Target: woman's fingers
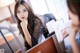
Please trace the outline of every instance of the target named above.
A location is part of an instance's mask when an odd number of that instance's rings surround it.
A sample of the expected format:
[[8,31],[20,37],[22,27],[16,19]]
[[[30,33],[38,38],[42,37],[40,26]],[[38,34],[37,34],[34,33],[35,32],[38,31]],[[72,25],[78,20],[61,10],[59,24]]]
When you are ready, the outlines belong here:
[[26,47],[23,47],[24,50],[26,50]]
[[[16,53],[22,53],[21,49],[20,49],[15,52]],[[26,50],[26,47],[23,47],[24,50]]]
[[22,53],[21,49],[20,49],[15,52],[16,53]]
[[71,24],[70,29],[70,33],[69,37],[72,39],[75,39],[77,31],[78,31],[78,26],[73,24]]
[[64,30],[63,28],[62,33],[63,38],[65,38],[68,34],[65,28]]

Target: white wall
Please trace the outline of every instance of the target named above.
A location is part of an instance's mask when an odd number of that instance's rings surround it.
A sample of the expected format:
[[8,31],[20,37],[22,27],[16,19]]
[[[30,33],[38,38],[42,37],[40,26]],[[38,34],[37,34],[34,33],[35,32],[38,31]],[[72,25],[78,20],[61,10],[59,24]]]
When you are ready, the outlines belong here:
[[[11,15],[7,6],[5,7],[0,8],[0,21],[5,19],[11,16]],[[12,4],[10,5],[13,15],[14,13],[14,4]]]
[[45,3],[45,0],[30,0],[30,2],[35,13],[38,14],[42,15],[49,12]]
[[[69,21],[68,16],[68,12],[67,14],[68,10],[66,3],[66,0],[35,0],[30,0],[30,2],[35,13],[37,14],[41,14],[42,15],[48,13],[52,13],[55,17],[57,20],[61,20],[62,19],[66,22],[68,19]],[[45,2],[45,1],[47,2],[47,6]],[[47,7],[48,5],[48,9]]]
[[66,23],[67,20],[69,20],[68,17],[68,10],[66,2],[66,0],[47,0],[47,3],[51,13],[53,13],[57,20],[63,19]]
[[0,8],[0,21],[7,18],[11,16],[7,7],[3,7],[5,8]]

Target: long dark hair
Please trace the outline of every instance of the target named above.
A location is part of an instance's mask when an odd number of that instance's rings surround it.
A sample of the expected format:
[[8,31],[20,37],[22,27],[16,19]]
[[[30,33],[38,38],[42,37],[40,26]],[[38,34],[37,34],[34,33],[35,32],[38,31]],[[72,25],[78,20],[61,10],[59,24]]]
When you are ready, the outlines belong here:
[[[14,13],[17,20],[19,30],[22,35],[24,35],[22,28],[20,25],[21,21],[18,19],[17,14],[17,10],[20,4],[24,5],[28,11],[28,19],[27,17],[28,21],[28,26],[27,27],[30,34],[31,36],[33,33],[35,25],[34,27],[35,24],[34,21],[36,18],[40,20],[41,21],[38,17],[34,15],[34,14],[30,6],[24,1],[18,1],[15,6],[15,12]],[[43,24],[41,22],[39,23]]]
[[76,6],[74,1],[72,0],[67,0],[67,5],[70,11],[75,14],[78,15],[79,19],[80,22],[80,12]]

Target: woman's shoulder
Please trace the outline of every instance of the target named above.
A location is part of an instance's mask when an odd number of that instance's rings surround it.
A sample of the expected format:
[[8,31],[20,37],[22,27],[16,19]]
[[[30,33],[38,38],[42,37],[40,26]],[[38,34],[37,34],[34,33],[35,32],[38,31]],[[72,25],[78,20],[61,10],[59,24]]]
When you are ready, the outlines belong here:
[[34,23],[41,23],[41,20],[37,17],[36,19],[35,17]]
[[37,17],[33,20],[38,21],[40,21],[40,19],[41,18]]

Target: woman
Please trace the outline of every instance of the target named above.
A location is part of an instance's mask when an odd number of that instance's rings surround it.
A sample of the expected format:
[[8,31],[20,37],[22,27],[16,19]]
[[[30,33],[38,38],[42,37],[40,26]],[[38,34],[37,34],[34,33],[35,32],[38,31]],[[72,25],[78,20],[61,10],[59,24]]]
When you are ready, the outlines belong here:
[[70,18],[72,21],[72,23],[70,29],[70,33],[69,38],[70,42],[73,52],[74,53],[80,53],[80,49],[77,44],[75,39],[76,37],[76,33],[78,32],[80,25],[79,27],[80,23],[80,13],[77,9],[76,11],[76,8],[72,0],[67,0],[67,4],[69,9],[69,14]]
[[[36,16],[34,14],[32,10],[28,4],[23,1],[20,1],[16,3],[15,8],[15,16],[17,20],[18,24],[18,27],[21,34],[23,35],[25,43],[24,42],[26,49],[29,49],[37,44],[38,44],[38,40],[41,35],[42,37],[43,32],[42,34],[42,28],[44,28],[40,19]],[[44,35],[47,34],[49,33],[45,33]],[[46,30],[44,31],[46,32]]]

